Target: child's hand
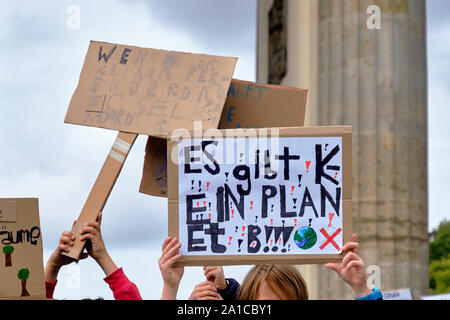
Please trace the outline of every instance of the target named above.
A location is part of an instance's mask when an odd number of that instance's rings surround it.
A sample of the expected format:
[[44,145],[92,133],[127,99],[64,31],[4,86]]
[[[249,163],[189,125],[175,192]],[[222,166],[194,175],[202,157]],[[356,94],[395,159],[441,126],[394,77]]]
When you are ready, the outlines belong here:
[[207,280],[215,284],[219,290],[224,290],[227,286],[227,284],[224,275],[223,268],[220,266],[204,266],[203,269]]
[[118,269],[118,268],[113,261],[109,255],[107,251],[101,234],[101,230],[102,212],[100,212],[98,217],[98,221],[91,221],[86,223],[80,231],[81,235],[80,240],[89,240],[86,246],[87,251],[90,256],[97,262],[104,272],[106,276],[110,275]]
[[158,263],[164,283],[163,292],[161,299],[176,299],[176,296],[179,284],[184,273],[184,267],[174,267],[174,264],[181,256],[179,249],[181,246],[177,238],[168,237],[163,243],[162,248],[162,252],[161,256],[158,261]]
[[98,219],[98,222],[94,221],[90,221],[84,224],[83,228],[79,231],[81,235],[80,240],[84,241],[85,240],[89,240],[89,242],[86,246],[87,251],[89,255],[99,263],[100,261],[105,259],[108,255],[101,233],[101,229],[100,229],[102,217],[102,213],[100,211]]
[[223,300],[221,296],[218,292],[218,290],[217,285],[210,281],[205,281],[201,283],[195,286],[195,287],[189,298],[189,300]]
[[356,236],[354,233],[352,236],[352,242],[348,242],[343,246],[342,251],[350,251],[345,254],[341,264],[331,263],[324,264],[326,268],[333,270],[347,283],[351,286],[353,290],[356,297],[361,297],[366,296],[373,291],[367,287],[367,280],[366,269],[363,261],[358,254],[359,250],[358,249],[359,245],[356,241]]
[[[48,260],[46,264],[45,271],[45,281],[56,282],[58,273],[60,268],[65,265],[72,263],[75,260],[62,254],[63,252],[70,253],[70,247],[74,245],[75,235],[70,231],[64,231],[61,236],[57,247],[51,255]],[[83,253],[79,259],[84,259],[88,257],[87,253]],[[76,221],[72,224],[75,225]]]

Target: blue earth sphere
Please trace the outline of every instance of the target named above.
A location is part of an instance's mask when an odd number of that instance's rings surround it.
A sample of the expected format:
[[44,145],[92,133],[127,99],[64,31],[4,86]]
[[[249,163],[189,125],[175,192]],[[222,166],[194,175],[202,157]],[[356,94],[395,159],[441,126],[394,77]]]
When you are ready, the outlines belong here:
[[307,226],[303,226],[296,231],[294,235],[294,241],[299,248],[305,250],[306,250],[314,246],[317,241],[317,235],[313,228]]

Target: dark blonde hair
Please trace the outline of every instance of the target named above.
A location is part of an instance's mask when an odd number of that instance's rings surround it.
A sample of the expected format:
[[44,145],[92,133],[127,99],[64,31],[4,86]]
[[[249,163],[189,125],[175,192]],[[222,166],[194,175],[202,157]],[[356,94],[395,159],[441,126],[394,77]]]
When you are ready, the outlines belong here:
[[253,267],[248,273],[241,284],[238,294],[238,300],[257,300],[261,284],[265,281],[272,291],[282,300],[308,300],[308,293],[306,283],[297,268],[289,265],[273,265],[261,264]]

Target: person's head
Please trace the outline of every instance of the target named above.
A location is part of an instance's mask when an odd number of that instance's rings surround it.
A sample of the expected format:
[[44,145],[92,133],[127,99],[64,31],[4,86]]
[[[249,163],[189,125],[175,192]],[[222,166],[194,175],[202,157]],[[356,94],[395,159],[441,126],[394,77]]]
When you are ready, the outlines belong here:
[[238,294],[238,300],[308,300],[308,293],[306,284],[298,269],[289,265],[273,265],[261,264],[253,267],[248,273],[241,284]]

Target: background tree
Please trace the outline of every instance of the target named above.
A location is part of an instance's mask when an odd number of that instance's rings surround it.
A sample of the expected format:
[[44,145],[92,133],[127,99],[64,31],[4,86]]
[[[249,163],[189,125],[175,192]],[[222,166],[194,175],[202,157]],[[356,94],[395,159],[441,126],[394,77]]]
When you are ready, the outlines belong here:
[[5,267],[10,267],[12,266],[12,262],[11,255],[14,251],[14,247],[9,245],[3,247],[3,252],[5,255]]
[[436,229],[434,229],[430,235],[429,255],[430,263],[429,269],[430,287],[430,293],[435,294],[446,293],[450,292],[450,221],[443,220]]
[[450,221],[443,220],[436,229],[432,231],[430,236],[431,238],[429,254],[430,254],[430,262],[435,260],[439,260],[444,257],[447,257],[450,252]]
[[18,278],[21,280],[22,290],[21,296],[30,296],[26,288],[26,282],[29,276],[29,272],[30,273],[28,269],[20,269],[18,273]]

